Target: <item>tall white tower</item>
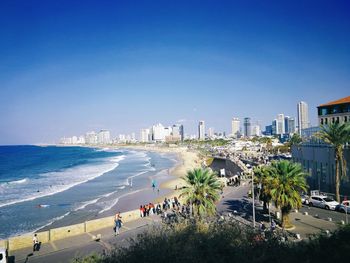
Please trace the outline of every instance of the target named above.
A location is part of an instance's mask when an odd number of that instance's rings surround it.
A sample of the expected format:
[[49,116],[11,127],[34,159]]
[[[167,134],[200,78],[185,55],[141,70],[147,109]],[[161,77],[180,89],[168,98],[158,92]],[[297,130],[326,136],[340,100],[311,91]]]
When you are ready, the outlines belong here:
[[297,104],[297,108],[298,126],[298,132],[300,136],[301,134],[302,129],[308,128],[309,124],[308,109],[308,105],[306,102],[302,101]]
[[239,136],[240,130],[240,122],[239,118],[232,118],[231,126],[232,130],[232,131],[231,135],[235,138],[237,138]]
[[200,139],[198,140],[204,140],[205,138],[205,122],[203,121],[199,121],[198,130],[199,134],[198,138]]

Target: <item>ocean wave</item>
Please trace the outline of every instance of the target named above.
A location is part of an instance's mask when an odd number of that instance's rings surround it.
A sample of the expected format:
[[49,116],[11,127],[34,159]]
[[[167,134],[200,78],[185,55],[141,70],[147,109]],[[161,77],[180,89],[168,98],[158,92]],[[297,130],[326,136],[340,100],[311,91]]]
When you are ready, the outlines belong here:
[[5,187],[9,185],[13,185],[26,183],[28,180],[28,178],[24,178],[24,179],[17,180],[6,182],[1,184],[1,186]]
[[0,207],[11,205],[22,202],[35,200],[35,199],[60,193],[80,184],[85,183],[117,168],[120,161],[124,159],[125,155],[107,158],[99,164],[82,165],[64,170],[59,172],[53,172],[41,174],[39,178],[26,181],[14,187],[9,188],[5,187],[2,187],[1,192],[1,199],[6,199],[1,201]]
[[110,202],[106,202],[107,204],[103,207],[104,208],[97,213],[100,214],[109,210],[113,208],[118,203],[120,199],[133,194],[140,192],[145,190],[147,188],[142,188],[144,189],[140,189],[130,192],[126,193],[113,200],[108,201]]

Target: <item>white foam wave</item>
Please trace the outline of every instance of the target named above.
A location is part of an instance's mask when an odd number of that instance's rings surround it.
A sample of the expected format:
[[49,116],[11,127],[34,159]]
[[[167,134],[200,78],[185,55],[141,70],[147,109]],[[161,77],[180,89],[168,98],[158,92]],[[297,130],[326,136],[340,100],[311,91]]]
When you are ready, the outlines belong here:
[[53,172],[42,174],[39,178],[28,180],[20,184],[17,184],[17,187],[5,188],[7,187],[2,187],[1,192],[1,202],[0,207],[6,206],[22,202],[34,200],[41,197],[53,195],[67,190],[78,185],[94,179],[118,167],[120,161],[124,159],[125,155],[108,158],[99,164],[82,165],[77,167],[69,168],[63,171],[57,172]]
[[94,204],[98,202],[99,199],[100,201],[100,197],[98,197],[98,198],[84,202],[83,201],[82,205],[74,209],[73,211],[76,211],[81,210],[85,208],[89,205],[90,205]]
[[17,180],[4,183],[1,184],[1,186],[5,187],[11,185],[22,184],[26,182],[27,182],[28,178],[24,178],[24,179]]
[[125,197],[136,193],[139,192],[146,190],[148,188],[142,188],[144,189],[134,190],[136,191],[126,193],[113,200],[109,201],[111,202],[105,202],[108,203],[100,212],[99,210],[99,214],[100,214],[111,209],[118,203],[120,199]]

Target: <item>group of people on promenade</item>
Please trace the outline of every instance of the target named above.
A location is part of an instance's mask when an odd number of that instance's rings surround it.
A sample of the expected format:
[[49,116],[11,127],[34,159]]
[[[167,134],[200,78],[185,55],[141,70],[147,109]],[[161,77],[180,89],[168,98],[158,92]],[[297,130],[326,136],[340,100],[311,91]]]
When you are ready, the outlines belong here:
[[140,217],[146,217],[152,215],[152,214],[166,216],[166,212],[170,209],[172,209],[176,211],[181,211],[185,209],[185,207],[181,205],[177,197],[176,196],[172,198],[165,198],[163,202],[161,203],[155,204],[151,203],[144,205],[140,205]]

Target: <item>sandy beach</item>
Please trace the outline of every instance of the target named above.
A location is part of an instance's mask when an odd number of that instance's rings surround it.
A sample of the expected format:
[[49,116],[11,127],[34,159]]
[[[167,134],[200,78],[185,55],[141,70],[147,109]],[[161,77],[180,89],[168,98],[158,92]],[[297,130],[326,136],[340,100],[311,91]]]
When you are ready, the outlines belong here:
[[[187,171],[196,168],[200,167],[203,160],[201,160],[197,152],[191,151],[184,147],[161,147],[139,146],[134,146],[132,147],[124,147],[131,149],[149,151],[153,151],[159,153],[173,153],[177,154],[178,160],[178,164],[169,170],[167,178],[160,184],[160,194],[156,198],[152,199],[151,203],[158,203],[163,201],[165,197],[170,198],[179,195],[179,192],[174,189],[179,189],[184,185],[184,181],[180,178],[186,175]],[[122,207],[122,202],[118,205]]]

